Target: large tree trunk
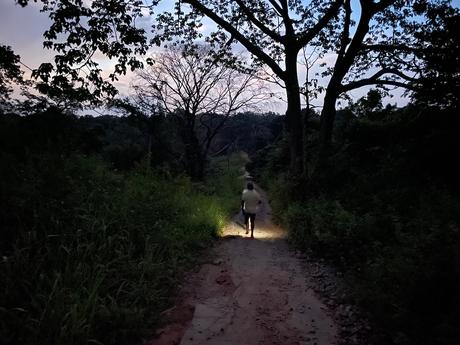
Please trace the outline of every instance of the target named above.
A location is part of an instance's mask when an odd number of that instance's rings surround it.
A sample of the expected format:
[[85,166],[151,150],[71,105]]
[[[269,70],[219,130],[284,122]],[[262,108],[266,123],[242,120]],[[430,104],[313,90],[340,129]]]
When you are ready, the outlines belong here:
[[303,156],[304,140],[303,136],[304,132],[304,125],[302,120],[301,109],[300,91],[297,73],[297,54],[292,53],[286,55],[286,75],[287,73],[286,86],[287,102],[286,121],[290,152],[290,173],[299,176],[303,175]]
[[205,159],[202,154],[199,144],[198,140],[195,135],[190,137],[186,147],[186,155],[188,170],[189,175],[193,181],[202,181],[204,178],[204,171]]
[[191,137],[189,136],[186,143],[184,140],[185,148],[185,155],[188,175],[190,176],[193,181],[202,181],[204,177],[204,173],[205,159],[202,154],[199,146],[196,137]]
[[320,139],[318,157],[317,165],[315,170],[319,168],[320,171],[325,164],[330,154],[331,149],[332,137],[334,122],[336,114],[336,103],[338,96],[337,88],[330,86],[326,92],[323,107],[321,114],[320,131]]
[[185,161],[186,165],[187,172],[190,177],[193,181],[201,181],[204,179],[204,175],[205,161],[206,157],[204,157],[200,144],[195,131],[195,127],[194,120],[191,115],[186,117],[187,119],[183,124],[181,131],[181,135],[184,146]]

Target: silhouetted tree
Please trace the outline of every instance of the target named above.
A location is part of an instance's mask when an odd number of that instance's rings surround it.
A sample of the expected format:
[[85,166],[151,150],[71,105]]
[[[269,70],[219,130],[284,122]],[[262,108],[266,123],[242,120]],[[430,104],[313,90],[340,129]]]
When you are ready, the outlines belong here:
[[[201,19],[206,16],[217,24],[217,31],[210,34],[210,41],[217,46],[232,42],[238,42],[272,71],[284,84],[288,101],[286,121],[290,140],[291,164],[292,171],[301,171],[303,144],[301,107],[297,65],[297,57],[300,50],[311,42],[338,14],[344,0],[326,1],[313,0],[307,3],[269,0],[245,1],[207,1],[181,0],[175,2],[174,9],[170,12],[162,11],[157,15],[154,27],[155,35],[149,43],[160,45],[163,40],[171,40],[173,36],[180,36],[182,41],[189,41],[201,35],[199,30]],[[98,97],[104,93],[112,95],[115,91],[112,86],[100,76],[100,69],[93,57],[96,50],[118,61],[110,77],[114,80],[128,68],[135,69],[143,66],[138,57],[146,52],[149,44],[145,30],[136,26],[136,19],[148,13],[153,16],[155,8],[160,1],[94,1],[89,5],[82,0],[64,1],[43,1],[44,5],[43,10],[50,13],[53,23],[45,35],[45,46],[58,51],[54,65],[44,64],[37,70],[36,75],[50,82],[67,87],[65,80],[82,85],[92,84],[96,87],[90,95]],[[84,77],[81,73],[83,67],[88,69],[88,77]],[[17,2],[25,6],[29,0],[22,0]],[[68,40],[62,42],[63,35]]]
[[[217,29],[206,37],[216,47],[228,46],[227,59],[232,62],[230,46],[238,42],[260,63],[269,68],[285,88],[287,100],[286,124],[290,150],[291,172],[302,172],[305,129],[302,119],[297,59],[299,51],[308,46],[320,46],[320,53],[331,52],[334,61],[324,74],[329,77],[322,111],[320,161],[325,160],[329,153],[337,100],[347,92],[366,85],[377,85],[414,88],[414,77],[419,77],[420,63],[415,36],[423,27],[434,23],[426,18],[430,8],[449,6],[449,0],[362,0],[355,2],[348,0],[312,1],[262,0],[249,1],[243,0],[177,0],[169,12],[162,7],[157,13],[158,0],[146,1],[93,1],[89,4],[81,0],[57,1],[42,0],[44,12],[49,12],[53,20],[51,27],[45,34],[45,46],[57,50],[55,65],[44,64],[34,73],[44,80],[55,84],[65,91],[69,85],[76,84],[80,87],[91,84],[95,87],[87,96],[99,97],[105,93],[109,95],[115,93],[114,87],[100,76],[100,68],[93,58],[94,53],[99,51],[118,62],[111,76],[112,81],[129,68],[134,69],[144,66],[137,56],[145,54],[150,44],[160,45],[178,38],[178,43],[186,43],[203,36],[200,23],[205,16],[216,24]],[[145,15],[154,16],[153,37],[149,42],[145,29],[137,26],[137,19]],[[82,67],[88,69],[87,78],[81,74]],[[20,4],[25,5],[29,0],[20,0]],[[361,7],[354,10],[353,5]]]
[[350,110],[352,110],[355,115],[361,117],[368,117],[377,112],[383,110],[382,96],[381,91],[373,89],[367,93],[366,97],[362,97],[354,103],[350,105]]
[[321,117],[319,160],[319,166],[323,165],[329,154],[337,100],[345,93],[358,88],[371,85],[399,87],[414,91],[419,89],[423,65],[422,47],[418,38],[427,26],[433,25],[433,12],[449,13],[449,11],[455,12],[450,5],[450,1],[437,0],[429,1],[414,1],[382,0],[377,2],[370,0],[359,0],[360,8],[358,21],[354,21],[351,1],[347,0],[344,4],[345,14],[343,24],[339,32],[338,40],[332,44],[337,54],[333,65],[323,74],[330,77],[326,91]]
[[22,84],[23,82],[22,73],[19,65],[20,57],[13,52],[12,48],[8,46],[0,45],[0,102],[3,103],[9,98],[12,91],[11,84]]
[[[54,63],[43,63],[34,71],[33,76],[42,81],[40,85],[41,91],[55,95],[62,94],[70,94],[80,101],[89,101],[97,103],[106,96],[114,96],[118,90],[110,83],[118,80],[118,75],[125,74],[128,69],[134,70],[143,66],[138,56],[145,54],[149,46],[145,29],[137,27],[136,19],[141,16],[144,9],[154,6],[145,6],[143,0],[123,1],[96,1],[72,0],[68,1],[54,0],[40,0],[43,4],[42,10],[49,13],[52,23],[48,30],[44,34],[44,47],[55,51]],[[95,53],[101,53],[116,62],[113,70],[108,79],[101,75],[102,68],[95,57]],[[30,0],[14,0],[22,6],[26,6]]]
[[237,111],[260,108],[270,95],[262,80],[254,73],[243,73],[213,57],[209,46],[199,45],[191,48],[179,47],[173,47],[153,56],[154,64],[150,67],[137,73],[138,77],[133,84],[138,105],[145,109],[163,109],[165,113],[175,117],[179,125],[179,129],[184,146],[184,155],[189,174],[194,179],[199,180],[203,178],[204,174],[205,163],[213,141],[229,117]]
[[149,164],[155,166],[166,164],[170,168],[176,165],[177,158],[181,153],[181,147],[177,145],[178,137],[176,127],[174,122],[167,118],[164,111],[151,105],[147,107],[140,106],[139,100],[131,96],[132,97],[117,98],[110,102],[110,109],[122,115],[125,120],[132,126],[137,127],[142,133],[145,150]]
[[416,90],[413,95],[415,101],[428,105],[438,105],[444,107],[454,107],[458,109],[460,102],[460,38],[458,33],[460,32],[460,14],[457,9],[445,6],[428,9],[428,23],[417,31],[415,35],[419,41],[419,56],[424,62],[421,68],[421,77]]
[[332,29],[334,20],[338,15],[344,0],[326,1],[311,1],[307,2],[282,0],[232,1],[210,1],[184,0],[183,3],[189,4],[192,11],[198,16],[206,16],[219,26],[221,36],[225,32],[224,37],[229,37],[244,46],[258,61],[267,66],[282,83],[285,89],[287,101],[286,124],[290,150],[290,168],[293,173],[302,173],[303,168],[304,130],[304,125],[302,120],[300,90],[297,61],[299,52],[313,41],[325,28]]

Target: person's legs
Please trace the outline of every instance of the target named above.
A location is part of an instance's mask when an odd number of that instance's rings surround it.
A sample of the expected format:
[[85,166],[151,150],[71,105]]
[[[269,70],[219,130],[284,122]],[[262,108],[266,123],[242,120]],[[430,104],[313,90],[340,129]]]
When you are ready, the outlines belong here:
[[251,235],[252,239],[254,237],[253,235],[255,224],[255,220],[256,214],[250,214],[251,228]]
[[248,221],[249,223],[250,214],[246,212],[244,214],[244,221],[246,232],[247,235],[249,232],[249,225]]

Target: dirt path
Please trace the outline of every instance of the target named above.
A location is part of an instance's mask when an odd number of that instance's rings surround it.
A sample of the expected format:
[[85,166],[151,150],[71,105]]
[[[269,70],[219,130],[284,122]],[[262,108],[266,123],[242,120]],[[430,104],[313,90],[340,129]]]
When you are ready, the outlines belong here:
[[337,345],[338,327],[334,320],[332,311],[318,298],[306,279],[307,274],[300,260],[289,248],[285,239],[286,232],[271,223],[271,209],[262,190],[264,200],[256,220],[255,239],[250,239],[241,225],[242,217],[237,215],[224,231],[224,237],[213,250],[210,261],[202,265],[200,269],[188,278],[182,290],[181,296],[176,306],[163,314],[169,323],[158,334],[158,338],[149,342],[149,345],[179,344],[184,345],[197,345],[201,344],[216,345],[295,345]]

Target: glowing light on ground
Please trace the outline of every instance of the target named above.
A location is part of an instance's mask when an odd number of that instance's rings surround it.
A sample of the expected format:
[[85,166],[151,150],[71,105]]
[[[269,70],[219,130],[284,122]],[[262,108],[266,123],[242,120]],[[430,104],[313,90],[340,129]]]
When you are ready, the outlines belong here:
[[[256,224],[254,232],[254,240],[270,240],[283,239],[287,237],[287,232],[283,229],[282,229],[271,223],[262,222],[259,224],[256,219]],[[251,239],[250,234],[246,234],[246,231],[243,222],[239,220],[232,220],[223,230],[220,237],[238,237]]]

